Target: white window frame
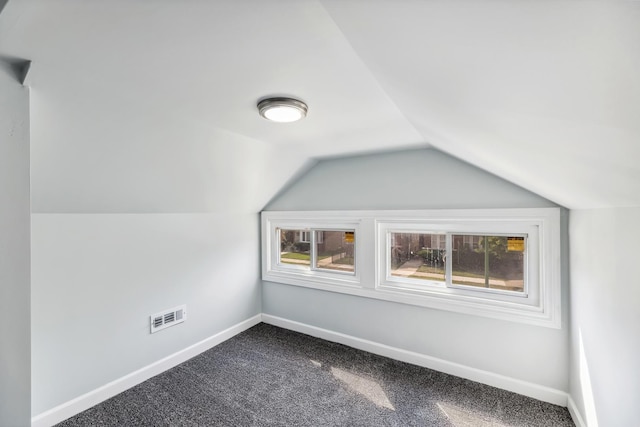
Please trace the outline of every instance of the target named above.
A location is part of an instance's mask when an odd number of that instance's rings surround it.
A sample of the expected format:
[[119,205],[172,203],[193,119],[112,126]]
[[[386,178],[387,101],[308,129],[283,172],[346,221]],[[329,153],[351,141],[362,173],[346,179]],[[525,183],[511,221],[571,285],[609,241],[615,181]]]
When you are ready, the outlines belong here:
[[[378,288],[385,291],[407,293],[463,301],[485,300],[489,304],[498,304],[504,302],[533,307],[538,306],[540,297],[539,286],[529,285],[539,282],[537,268],[530,269],[529,264],[538,265],[540,258],[538,224],[503,219],[501,222],[476,220],[471,225],[466,218],[457,219],[453,218],[444,223],[439,223],[432,220],[408,221],[399,219],[378,221],[378,235],[379,277]],[[452,283],[452,262],[446,262],[445,281],[428,280],[391,276],[390,237],[391,233],[442,234],[446,235],[446,252],[449,257],[452,252],[452,236],[460,234],[489,235],[527,236],[527,242],[524,277],[525,285],[524,292],[517,292],[455,284]]]
[[[528,209],[482,209],[387,211],[322,211],[286,212],[266,211],[262,213],[262,279],[267,281],[307,287],[371,298],[523,323],[554,328],[561,327],[560,208],[532,208]],[[505,291],[390,276],[389,237],[393,231],[406,232],[447,234],[447,250],[451,253],[451,235],[458,234],[527,236],[525,268],[525,292]],[[312,270],[303,271],[277,263],[280,249],[276,233],[277,228],[294,229],[355,230],[355,273],[347,274],[338,271]],[[447,278],[451,277],[451,265],[449,261]]]
[[[263,243],[263,280],[289,284],[335,290],[335,287],[359,287],[361,280],[358,267],[359,251],[359,233],[360,221],[335,217],[331,218],[323,215],[310,216],[305,213],[290,213],[276,212],[280,215],[266,215],[267,211],[263,213],[262,239]],[[316,245],[325,239],[316,242],[318,231],[351,231],[355,232],[354,253],[354,272],[326,269],[316,267],[317,261]],[[280,258],[280,242],[279,229],[309,231],[310,240],[310,266],[303,266],[279,262]]]

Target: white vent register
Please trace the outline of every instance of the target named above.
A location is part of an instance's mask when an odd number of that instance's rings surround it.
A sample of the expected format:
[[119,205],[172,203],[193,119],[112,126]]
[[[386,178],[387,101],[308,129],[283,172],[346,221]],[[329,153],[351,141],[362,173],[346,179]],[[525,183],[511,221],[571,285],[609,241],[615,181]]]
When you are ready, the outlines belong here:
[[176,307],[150,316],[150,332],[154,333],[171,326],[184,322],[186,319],[186,305],[182,305],[177,307]]

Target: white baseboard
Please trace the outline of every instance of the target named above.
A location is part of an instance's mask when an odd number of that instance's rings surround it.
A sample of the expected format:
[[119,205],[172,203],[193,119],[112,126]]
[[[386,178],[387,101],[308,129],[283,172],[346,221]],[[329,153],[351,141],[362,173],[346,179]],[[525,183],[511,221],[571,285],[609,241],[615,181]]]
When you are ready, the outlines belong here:
[[569,394],[568,399],[568,404],[567,406],[572,419],[576,425],[576,427],[588,427],[584,420],[575,402]]
[[336,332],[266,314],[262,314],[262,322],[288,329],[376,354],[460,377],[510,391],[560,406],[566,407],[568,402],[568,394],[563,391],[486,371],[425,355],[389,346]]
[[32,418],[31,427],[49,427],[56,424],[128,389],[181,363],[219,344],[261,322],[261,315],[259,314],[225,330],[151,364],[113,381],[85,394],[44,412]]
[[567,406],[577,427],[587,427],[573,400],[566,392],[489,372],[426,355],[397,348],[309,325],[266,314],[259,314],[182,350],[87,393],[42,413],[32,418],[32,427],[49,427],[58,423],[122,392],[191,358],[262,322],[281,327],[376,354],[493,386],[561,406]]

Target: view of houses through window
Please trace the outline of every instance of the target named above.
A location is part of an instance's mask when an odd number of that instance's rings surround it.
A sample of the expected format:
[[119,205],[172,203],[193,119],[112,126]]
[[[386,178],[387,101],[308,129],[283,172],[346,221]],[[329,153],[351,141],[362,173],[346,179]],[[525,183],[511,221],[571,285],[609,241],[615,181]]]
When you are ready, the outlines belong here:
[[[313,268],[340,271],[353,273],[355,269],[354,255],[355,239],[355,232],[351,230],[312,230],[306,229],[302,230],[278,229],[280,244],[280,264],[293,264],[310,268],[314,259]],[[315,239],[310,238],[315,232]]]
[[404,233],[391,233],[390,237],[391,259],[391,270],[390,272],[392,276],[404,277],[436,281],[445,281],[446,235],[442,234]]
[[[524,292],[525,236],[495,236],[460,234],[452,234],[451,239],[451,249],[450,256],[452,285],[471,286],[517,292]],[[391,232],[390,237],[390,276],[442,282],[446,282],[447,253],[446,244],[447,234],[407,233]]]

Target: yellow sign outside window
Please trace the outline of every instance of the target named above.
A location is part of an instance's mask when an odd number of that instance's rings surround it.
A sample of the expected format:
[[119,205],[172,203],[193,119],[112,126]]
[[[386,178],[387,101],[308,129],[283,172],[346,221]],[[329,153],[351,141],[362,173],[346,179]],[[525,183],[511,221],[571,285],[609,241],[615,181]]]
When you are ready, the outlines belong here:
[[345,232],[345,234],[344,238],[346,243],[353,243],[354,241],[354,232]]
[[525,242],[524,237],[508,237],[507,242],[507,250],[510,251],[524,252],[525,246]]

